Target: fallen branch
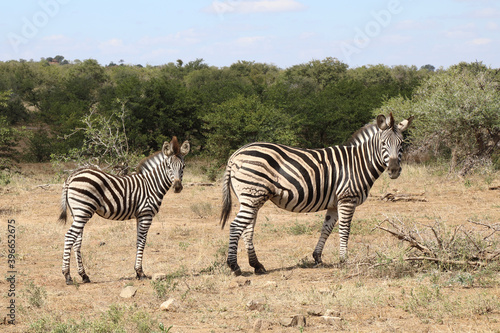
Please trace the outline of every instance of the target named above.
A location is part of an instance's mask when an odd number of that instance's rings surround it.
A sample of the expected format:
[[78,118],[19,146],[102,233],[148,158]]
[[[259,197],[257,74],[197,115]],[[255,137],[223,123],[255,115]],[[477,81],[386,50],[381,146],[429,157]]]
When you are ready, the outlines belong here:
[[388,201],[395,202],[399,201],[408,202],[427,202],[427,198],[423,197],[425,193],[419,193],[415,194],[407,193],[395,193],[387,192],[387,193],[380,197],[379,200],[384,201]]
[[419,256],[421,257],[408,257],[403,259],[406,261],[430,261],[453,265],[468,266],[486,266],[486,263],[482,261],[460,261],[443,259],[432,257],[425,257]]
[[199,182],[196,182],[192,183],[188,183],[183,186],[208,186],[206,187],[214,186],[214,183],[207,183]]
[[36,185],[35,188],[39,188],[38,187],[43,189],[46,190],[52,185],[50,184],[42,184],[40,185]]
[[[431,231],[423,234],[418,230],[408,228],[401,220],[393,221],[387,218],[374,228],[376,228],[386,231],[398,239],[409,243],[410,247],[420,251],[422,255],[418,253],[409,253],[404,261],[430,261],[438,263],[461,266],[483,267],[493,260],[497,260],[500,256],[500,251],[490,251],[491,248],[496,249],[498,242],[494,240],[485,241],[491,236],[500,230],[499,224],[490,225],[469,220],[469,222],[488,228],[489,236],[483,237],[485,232],[466,230],[460,225],[455,227],[453,231],[449,233],[437,223],[433,226],[425,226]],[[382,226],[386,222],[393,228],[387,228]],[[415,235],[420,236],[422,240],[417,240]],[[460,243],[456,244],[458,238]]]
[[[397,231],[391,230],[381,226],[382,225],[379,225],[375,227],[377,228],[387,232],[391,234],[400,240],[401,240],[405,241],[409,243],[411,247],[415,248],[428,255],[433,256],[434,256],[434,254],[429,248],[424,245],[420,243],[410,234],[405,234],[401,231]],[[394,228],[395,226],[392,222],[387,219],[384,222],[386,221],[393,225]]]

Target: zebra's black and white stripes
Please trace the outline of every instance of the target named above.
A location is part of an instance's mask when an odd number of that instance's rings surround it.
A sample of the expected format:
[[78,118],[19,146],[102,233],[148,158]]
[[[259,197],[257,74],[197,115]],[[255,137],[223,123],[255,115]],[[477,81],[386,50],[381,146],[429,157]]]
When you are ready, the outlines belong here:
[[65,237],[62,270],[67,284],[72,284],[70,273],[70,256],[72,247],[77,261],[78,271],[84,282],[91,282],[82,264],[81,247],[83,230],[87,222],[95,213],[104,218],[114,220],[126,220],[135,218],[137,222],[137,250],[135,264],[136,276],[140,279],[145,277],[142,267],[142,260],[147,234],[153,218],[157,214],[165,194],[172,186],[176,194],[182,190],[182,180],[184,165],[184,156],[190,151],[190,144],[186,141],[180,146],[175,136],[170,142],[165,142],[161,152],[152,155],[141,162],[137,173],[125,176],[115,176],[96,169],[84,168],[76,171],[68,177],[63,186],[62,201],[62,210],[59,220],[66,222],[68,207],[73,218],[73,222]]
[[270,200],[279,207],[294,212],[312,212],[327,210],[320,237],[313,254],[316,264],[320,264],[324,245],[338,219],[339,222],[340,252],[341,261],[346,259],[350,225],[356,207],[364,202],[375,180],[387,169],[389,178],[399,178],[403,138],[401,132],[406,130],[412,121],[413,116],[396,126],[392,114],[387,118],[381,114],[377,118],[377,124],[367,125],[354,134],[349,144],[321,149],[300,149],[277,144],[265,143],[251,143],[237,150],[230,158],[227,164],[223,185],[223,205],[221,217],[222,228],[229,217],[231,209],[231,187],[240,202],[239,212],[230,225],[229,246],[227,262],[233,272],[238,275],[242,273],[237,262],[237,251],[239,239],[242,235],[247,250],[250,264],[258,274],[265,272],[264,266],[258,261],[253,244],[254,227],[258,211],[266,201]]

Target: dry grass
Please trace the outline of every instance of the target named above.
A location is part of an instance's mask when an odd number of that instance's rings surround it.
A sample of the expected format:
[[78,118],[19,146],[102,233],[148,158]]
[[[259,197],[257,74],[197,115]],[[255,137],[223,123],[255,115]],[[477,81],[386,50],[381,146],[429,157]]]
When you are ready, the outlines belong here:
[[[491,185],[500,185],[500,175],[491,172],[463,179],[444,174],[438,169],[420,166],[406,166],[401,177],[393,182],[385,176],[374,185],[371,198],[355,213],[349,247],[350,259],[346,265],[338,267],[338,236],[333,232],[323,253],[324,267],[313,268],[312,251],[318,239],[323,213],[294,214],[283,211],[268,203],[260,212],[254,239],[257,253],[269,273],[256,277],[249,267],[244,247],[240,245],[239,260],[244,277],[233,278],[225,264],[228,238],[228,228],[221,231],[218,222],[221,186],[186,186],[181,194],[168,193],[149,233],[144,259],[144,269],[147,274],[166,273],[168,278],[162,283],[134,280],[135,221],[116,222],[94,217],[85,229],[82,251],[86,268],[92,283],[66,286],[61,271],[64,235],[69,227],[57,224],[62,179],[54,174],[48,165],[24,165],[0,191],[0,267],[6,272],[7,236],[7,220],[14,218],[17,223],[16,326],[0,324],[0,330],[8,332],[166,332],[216,332],[253,331],[254,322],[261,319],[265,330],[292,332],[330,332],[334,330],[371,332],[409,331],[430,332],[449,331],[498,332],[500,325],[500,276],[497,265],[479,269],[446,271],[433,264],[417,265],[400,260],[406,252],[407,245],[374,227],[386,218],[396,217],[431,226],[437,221],[451,227],[465,223],[469,219],[491,224],[500,221],[500,194],[487,188]],[[383,202],[377,198],[394,189],[414,193],[425,192],[426,202]],[[333,326],[307,311],[314,308],[323,313],[330,309],[342,317]],[[199,166],[190,168],[188,163],[184,184],[206,182]],[[282,327],[281,319],[302,313],[307,319],[306,327]],[[0,323],[6,314],[8,283],[4,278],[0,282]],[[181,308],[175,312],[161,312],[158,306],[169,297],[176,298]],[[127,284],[139,288],[134,298],[124,299],[118,295]],[[260,310],[249,310],[245,304],[259,298],[266,303]],[[80,282],[73,256],[71,265],[73,277]]]

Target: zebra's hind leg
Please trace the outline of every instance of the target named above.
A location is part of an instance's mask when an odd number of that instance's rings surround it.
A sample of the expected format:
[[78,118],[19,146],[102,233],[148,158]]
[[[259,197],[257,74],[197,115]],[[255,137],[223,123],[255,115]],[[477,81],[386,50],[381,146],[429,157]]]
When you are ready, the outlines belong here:
[[82,277],[83,283],[89,283],[91,282],[88,276],[85,271],[83,264],[81,252],[81,248],[83,233],[83,229],[78,236],[73,246],[73,251],[75,255],[75,257],[77,261],[78,272],[81,277]]
[[73,281],[70,274],[70,260],[71,250],[79,237],[80,237],[80,247],[81,245],[81,234],[85,225],[89,218],[81,219],[74,220],[70,228],[67,232],[65,236],[64,250],[63,255],[62,272],[65,278],[67,286],[73,284]]
[[264,267],[258,260],[253,243],[254,226],[255,226],[256,217],[255,215],[253,223],[248,224],[243,233],[243,240],[244,240],[248,256],[250,266],[254,268],[255,274],[263,274],[268,273]]
[[[253,227],[258,208],[252,208],[247,205],[240,205],[240,210],[235,218],[230,225],[229,242],[227,264],[235,275],[238,276],[242,274],[241,270],[237,262],[237,258],[238,242],[243,232],[245,231],[245,236],[244,238],[246,243],[249,256],[249,263],[259,272],[265,271],[264,267],[258,262],[252,243],[253,231]],[[249,228],[247,232],[247,228]]]
[[148,278],[143,271],[142,265],[143,255],[147,237],[147,234],[151,225],[153,216],[148,215],[137,218],[137,249],[135,265],[136,277],[137,279],[142,280]]
[[322,258],[321,258],[324,246],[332,231],[338,219],[338,214],[336,208],[332,209],[328,209],[326,214],[322,228],[320,237],[312,255],[315,261],[315,266],[318,266],[322,264]]
[[356,206],[351,200],[347,200],[343,202],[339,202],[338,210],[339,216],[339,234],[340,244],[339,255],[341,264],[346,262],[347,258],[347,246],[349,237],[352,218],[355,211]]

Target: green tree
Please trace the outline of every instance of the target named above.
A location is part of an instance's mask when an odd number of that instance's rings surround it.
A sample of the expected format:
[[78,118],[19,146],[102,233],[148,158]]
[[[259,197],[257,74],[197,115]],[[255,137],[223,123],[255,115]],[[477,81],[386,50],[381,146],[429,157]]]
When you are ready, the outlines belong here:
[[381,112],[387,113],[391,111],[395,113],[401,113],[405,116],[414,115],[415,119],[411,132],[414,143],[420,147],[425,147],[427,151],[439,156],[450,156],[451,168],[455,168],[458,164],[462,165],[461,174],[467,173],[476,161],[481,158],[490,158],[499,149],[500,135],[500,86],[494,78],[495,71],[476,64],[466,64],[462,63],[432,76],[417,89],[411,100],[400,97],[395,98],[389,101],[381,108]]
[[285,71],[288,78],[299,77],[309,78],[316,85],[317,89],[323,89],[328,85],[342,78],[346,73],[349,66],[335,58],[328,57],[323,60],[313,60],[307,63],[293,66]]
[[72,149],[63,154],[53,154],[51,158],[55,161],[74,161],[80,166],[95,166],[113,170],[120,174],[127,174],[137,163],[143,156],[137,153],[130,147],[125,122],[128,112],[124,103],[120,101],[116,101],[121,106],[110,111],[110,115],[106,115],[101,112],[95,107],[91,108],[81,119],[83,127],[75,129],[74,133],[82,132],[84,139],[81,147]]
[[292,128],[290,117],[285,114],[280,110],[268,105],[262,103],[257,96],[251,96],[247,97],[239,95],[234,98],[222,103],[215,108],[212,113],[208,114],[204,119],[206,123],[204,128],[208,131],[207,138],[207,146],[208,154],[213,158],[222,163],[226,161],[230,154],[243,145],[251,142],[260,141],[273,142],[291,145],[297,145],[296,136]]
[[[15,159],[15,150],[12,148],[16,146],[17,140],[19,136],[19,132],[13,128],[6,117],[0,114],[0,170],[10,167],[12,163],[12,159]],[[0,108],[6,107],[11,93],[9,90],[4,92],[0,92]]]

